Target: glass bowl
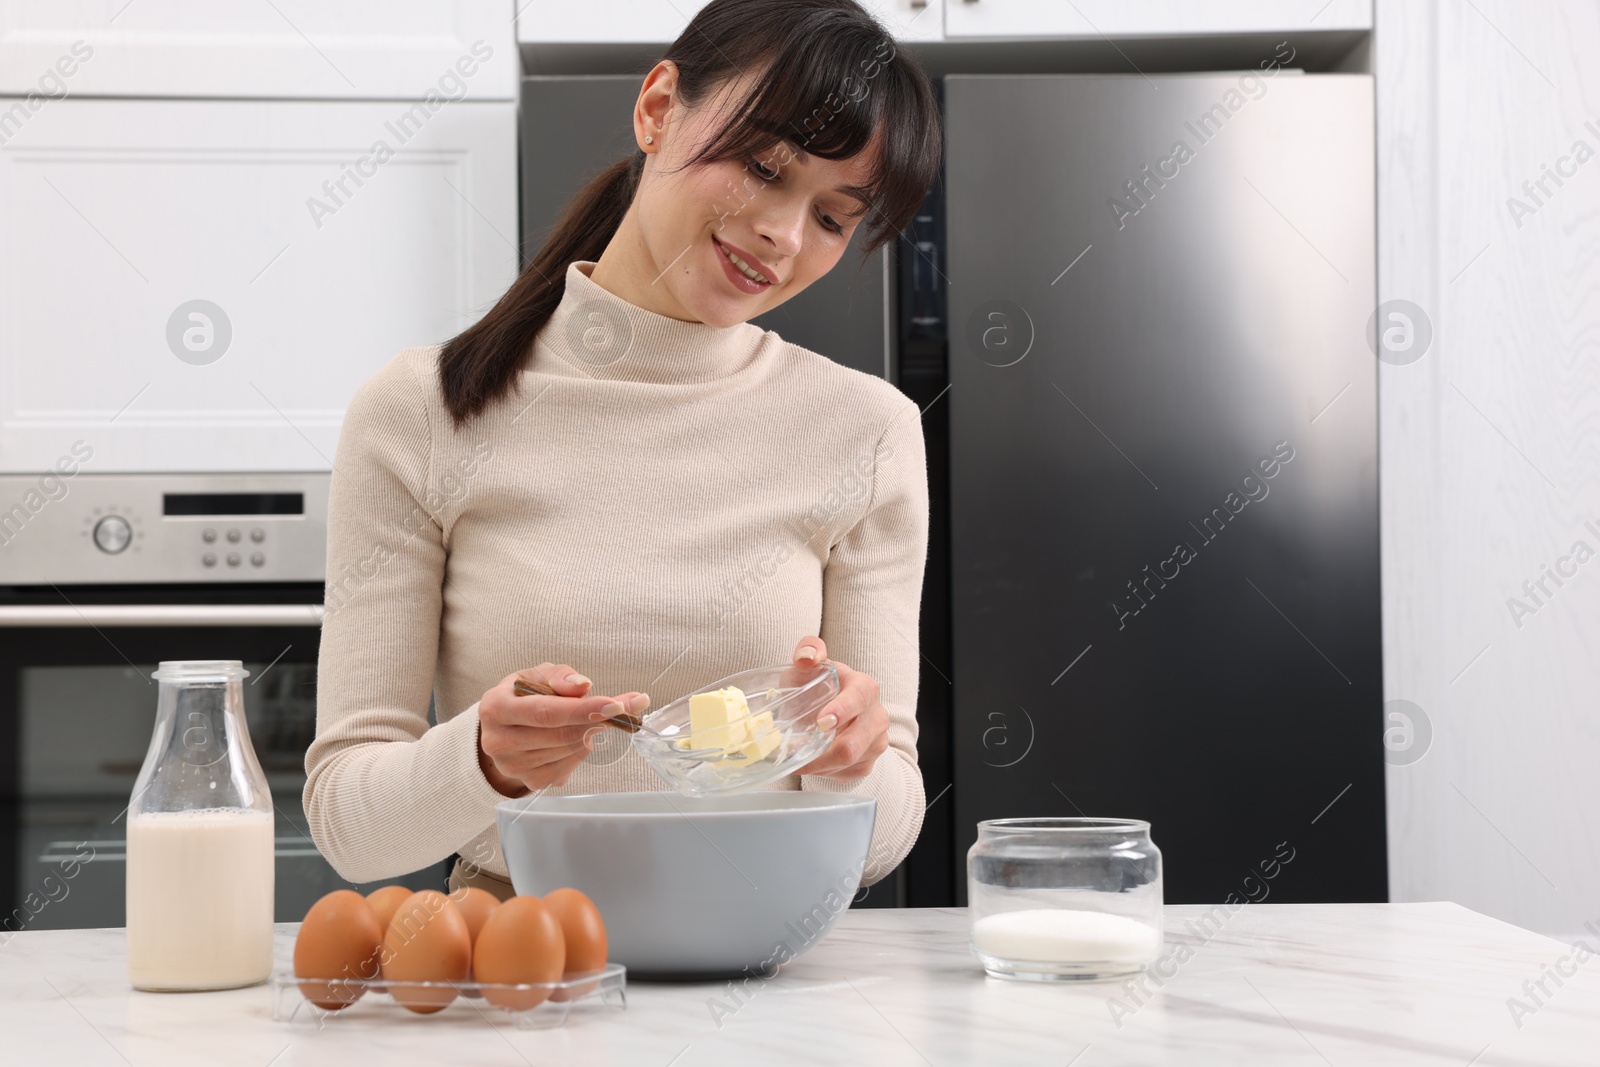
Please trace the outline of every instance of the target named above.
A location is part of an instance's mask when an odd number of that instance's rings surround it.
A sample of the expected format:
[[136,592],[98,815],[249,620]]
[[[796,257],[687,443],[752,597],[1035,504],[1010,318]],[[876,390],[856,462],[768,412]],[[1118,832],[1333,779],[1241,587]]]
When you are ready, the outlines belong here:
[[[645,728],[632,735],[633,746],[659,776],[681,794],[696,797],[750,790],[792,774],[828,749],[836,732],[836,725],[823,729],[817,723],[821,711],[839,695],[840,685],[836,666],[826,662],[809,668],[786,665],[751,669],[733,674],[660,707],[642,720]],[[710,729],[693,730],[689,707],[692,697],[732,686],[744,693],[750,713]],[[731,743],[754,736],[759,743]],[[732,754],[743,751],[742,760]]]

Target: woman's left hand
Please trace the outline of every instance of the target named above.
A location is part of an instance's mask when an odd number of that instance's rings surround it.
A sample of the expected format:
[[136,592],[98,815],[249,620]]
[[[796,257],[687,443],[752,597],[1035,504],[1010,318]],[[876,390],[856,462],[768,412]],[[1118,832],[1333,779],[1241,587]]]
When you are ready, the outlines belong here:
[[[860,779],[867,775],[888,746],[889,715],[881,700],[878,680],[839,661],[832,661],[840,680],[840,693],[819,715],[818,724],[826,728],[830,716],[837,718],[838,728],[829,749],[796,773],[823,776],[846,782]],[[819,636],[806,636],[798,643],[793,659],[797,667],[811,668],[827,659],[826,646]]]

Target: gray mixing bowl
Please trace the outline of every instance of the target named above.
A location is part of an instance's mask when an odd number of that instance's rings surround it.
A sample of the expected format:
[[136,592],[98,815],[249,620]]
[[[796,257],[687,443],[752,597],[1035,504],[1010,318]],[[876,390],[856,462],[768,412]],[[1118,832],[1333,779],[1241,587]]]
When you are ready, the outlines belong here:
[[870,844],[877,802],[868,796],[784,790],[692,798],[669,791],[526,797],[501,802],[497,811],[499,835],[516,893],[542,896],[559,887],[575,887],[595,901],[607,928],[610,961],[624,963],[632,977],[708,979],[762,973],[818,944],[857,891]]

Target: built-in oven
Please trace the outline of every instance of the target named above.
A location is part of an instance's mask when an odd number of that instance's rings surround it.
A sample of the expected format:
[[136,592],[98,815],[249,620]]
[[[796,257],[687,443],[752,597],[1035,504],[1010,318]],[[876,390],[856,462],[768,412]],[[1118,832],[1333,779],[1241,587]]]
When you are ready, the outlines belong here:
[[[297,921],[319,896],[349,886],[321,856],[309,837],[301,799],[305,751],[315,733],[317,656],[322,613],[327,475],[98,476],[70,475],[0,477],[0,654],[0,926],[5,930],[124,926],[125,812],[154,727],[158,685],[150,677],[162,659],[237,659],[250,671],[242,686],[250,738],[268,780],[276,812],[276,919]],[[443,863],[398,880],[415,888],[442,887],[447,873]]]

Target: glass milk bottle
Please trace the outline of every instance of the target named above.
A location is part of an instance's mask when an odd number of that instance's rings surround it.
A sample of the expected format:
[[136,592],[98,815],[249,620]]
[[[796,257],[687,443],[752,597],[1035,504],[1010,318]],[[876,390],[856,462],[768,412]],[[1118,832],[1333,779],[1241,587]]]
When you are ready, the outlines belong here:
[[274,810],[267,783],[249,739],[243,708],[242,680],[248,673],[239,661],[162,661],[154,677],[160,682],[154,736],[137,780],[127,815],[127,956],[130,981],[136,989],[167,991],[221,989],[255,984],[269,977],[273,962],[274,876]]

